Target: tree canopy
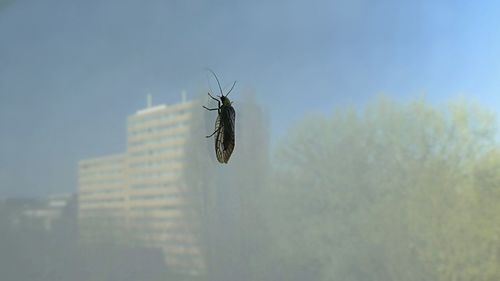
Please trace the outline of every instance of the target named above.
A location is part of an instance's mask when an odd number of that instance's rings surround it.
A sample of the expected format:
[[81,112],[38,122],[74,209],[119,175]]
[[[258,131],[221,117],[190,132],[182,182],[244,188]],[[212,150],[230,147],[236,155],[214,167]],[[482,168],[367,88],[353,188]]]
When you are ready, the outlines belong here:
[[499,175],[500,161],[495,116],[491,112],[462,100],[455,101],[443,108],[432,107],[423,98],[405,105],[382,97],[361,112],[351,109],[337,109],[331,116],[311,115],[295,126],[278,146],[274,160],[275,174],[271,188],[272,207],[268,213],[272,215],[274,235],[281,264],[296,271],[293,276],[309,275],[322,280],[499,280],[498,253],[500,246],[498,240],[500,212],[498,207],[500,180]]

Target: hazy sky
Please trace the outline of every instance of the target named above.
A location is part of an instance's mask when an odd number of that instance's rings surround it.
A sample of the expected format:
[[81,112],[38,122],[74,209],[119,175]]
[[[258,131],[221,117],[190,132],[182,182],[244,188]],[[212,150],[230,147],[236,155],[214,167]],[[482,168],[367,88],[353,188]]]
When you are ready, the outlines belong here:
[[144,106],[147,92],[153,93],[155,103],[170,103],[178,101],[183,88],[192,96],[207,87],[207,76],[203,68],[209,66],[229,85],[235,78],[240,82],[232,95],[237,108],[238,95],[248,89],[254,89],[261,103],[270,113],[274,138],[279,138],[290,124],[309,111],[330,111],[334,106],[362,105],[381,92],[406,100],[426,93],[430,101],[438,103],[457,95],[475,99],[498,112],[500,108],[500,5],[495,1],[379,1],[346,0],[342,1],[226,1],[178,0],[174,1],[102,0],[73,1],[69,0],[18,0],[11,4],[0,6],[0,196],[33,195],[76,190],[77,160],[124,151],[126,117]]

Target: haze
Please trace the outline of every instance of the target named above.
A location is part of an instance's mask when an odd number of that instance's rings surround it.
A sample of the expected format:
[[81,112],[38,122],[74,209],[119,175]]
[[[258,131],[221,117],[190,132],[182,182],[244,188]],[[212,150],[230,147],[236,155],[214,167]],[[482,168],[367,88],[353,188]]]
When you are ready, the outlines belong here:
[[[437,280],[499,280],[497,233],[500,159],[497,115],[500,109],[500,33],[499,4],[492,1],[312,1],[116,1],[0,0],[0,224],[1,256],[0,280]],[[169,251],[142,237],[151,234],[146,226],[141,230],[126,228],[134,224],[132,208],[146,208],[132,202],[133,184],[124,178],[123,221],[117,221],[114,214],[100,213],[88,224],[82,220],[82,178],[92,159],[121,154],[120,164],[134,162],[135,120],[143,118],[139,111],[164,104],[174,107],[184,102],[193,103],[183,155],[180,190],[183,232],[199,258],[189,270],[179,270],[169,262]],[[216,105],[205,95],[209,91],[218,95],[218,86],[206,68],[215,69],[225,90],[238,81],[230,96],[237,113],[236,149],[228,165],[220,165],[214,159],[213,140],[204,137],[212,132],[217,112],[204,112],[200,105]],[[96,238],[85,240],[85,229],[93,229]],[[112,229],[126,236],[106,234]]]

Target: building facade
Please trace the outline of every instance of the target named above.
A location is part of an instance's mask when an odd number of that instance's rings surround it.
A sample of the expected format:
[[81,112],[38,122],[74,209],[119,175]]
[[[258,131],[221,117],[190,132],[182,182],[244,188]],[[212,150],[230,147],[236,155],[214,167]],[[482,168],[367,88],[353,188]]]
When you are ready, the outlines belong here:
[[188,138],[191,115],[194,102],[185,100],[176,104],[151,106],[149,102],[147,107],[128,117],[127,124],[127,153],[80,161],[79,167],[80,215],[81,238],[85,241],[92,241],[112,237],[116,241],[162,249],[167,267],[180,271],[195,273],[203,269],[203,263],[191,223],[183,213],[187,209],[182,182],[182,176],[184,169],[185,144]]
[[84,242],[113,241],[118,241],[127,225],[127,196],[126,192],[128,188],[126,177],[127,159],[126,154],[116,154],[90,159],[83,160],[79,162],[78,182],[79,186],[79,207],[78,218],[80,229],[80,240]]

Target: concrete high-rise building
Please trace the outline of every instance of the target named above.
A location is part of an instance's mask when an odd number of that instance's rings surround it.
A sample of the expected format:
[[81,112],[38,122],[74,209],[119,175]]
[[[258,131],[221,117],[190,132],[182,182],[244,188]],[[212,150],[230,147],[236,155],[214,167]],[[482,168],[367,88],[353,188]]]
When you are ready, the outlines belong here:
[[105,239],[112,233],[114,237],[123,238],[125,243],[136,243],[142,246],[159,248],[163,250],[167,266],[173,269],[191,272],[198,272],[204,268],[203,263],[191,221],[184,215],[184,211],[190,207],[186,205],[182,181],[184,170],[185,144],[188,138],[191,115],[194,102],[183,100],[178,104],[152,106],[150,97],[148,97],[148,107],[128,117],[127,124],[127,153],[80,161],[79,168],[81,238],[86,241]]
[[202,268],[201,256],[193,232],[193,228],[189,226],[190,222],[183,212],[187,208],[184,193],[182,189],[182,176],[184,172],[185,146],[190,130],[191,112],[194,102],[185,101],[170,106],[164,105],[150,106],[128,117],[128,143],[127,141],[129,195],[130,217],[130,226],[135,232],[140,234],[139,240],[153,247],[160,247],[164,250],[166,261],[168,266],[190,271]]

